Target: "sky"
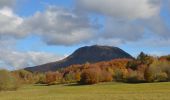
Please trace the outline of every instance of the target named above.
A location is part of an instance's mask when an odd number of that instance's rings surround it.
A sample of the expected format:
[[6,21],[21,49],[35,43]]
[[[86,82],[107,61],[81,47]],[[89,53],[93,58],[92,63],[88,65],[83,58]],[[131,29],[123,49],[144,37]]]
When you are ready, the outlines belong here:
[[114,46],[119,47],[135,57],[142,51],[146,53],[151,55],[158,56],[166,55],[170,54],[170,0],[0,0],[0,68],[3,69],[10,69],[8,70],[19,69],[29,67],[55,61],[60,60],[74,52],[77,49],[84,46],[97,45],[103,45]]

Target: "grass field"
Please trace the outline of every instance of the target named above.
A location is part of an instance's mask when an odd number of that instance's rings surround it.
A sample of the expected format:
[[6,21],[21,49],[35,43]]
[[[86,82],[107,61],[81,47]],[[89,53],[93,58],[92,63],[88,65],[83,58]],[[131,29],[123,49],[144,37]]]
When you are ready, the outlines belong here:
[[0,100],[170,100],[170,83],[155,83],[135,84],[115,83],[103,83],[101,84],[87,86],[83,86],[69,85],[71,86],[65,85],[43,86],[28,85],[23,87],[16,91],[2,92],[0,92]]

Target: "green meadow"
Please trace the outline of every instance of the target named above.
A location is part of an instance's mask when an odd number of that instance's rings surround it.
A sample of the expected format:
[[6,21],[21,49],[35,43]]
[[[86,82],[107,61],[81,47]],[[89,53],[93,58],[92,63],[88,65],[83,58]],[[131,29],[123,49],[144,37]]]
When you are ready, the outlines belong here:
[[21,86],[23,87],[16,91],[4,91],[0,92],[0,100],[170,100],[170,83],[168,82],[164,82],[166,83],[152,83],[136,84],[116,83],[103,83],[95,85],[86,85],[82,86],[73,84],[74,85],[57,85],[49,86],[33,85],[29,85]]

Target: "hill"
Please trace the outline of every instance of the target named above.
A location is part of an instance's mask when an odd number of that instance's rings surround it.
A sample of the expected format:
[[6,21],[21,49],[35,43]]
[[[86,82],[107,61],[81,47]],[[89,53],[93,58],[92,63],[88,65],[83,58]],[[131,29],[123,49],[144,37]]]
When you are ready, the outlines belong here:
[[83,64],[87,62],[92,63],[94,63],[104,61],[109,61],[113,59],[125,58],[129,59],[133,59],[133,57],[121,49],[117,47],[105,46],[94,45],[92,46],[87,46],[77,49],[74,53],[62,60],[54,62],[41,65],[33,67],[26,68],[25,70],[31,71],[34,72],[41,72],[54,71],[58,69],[59,68],[64,68],[71,65],[76,64]]

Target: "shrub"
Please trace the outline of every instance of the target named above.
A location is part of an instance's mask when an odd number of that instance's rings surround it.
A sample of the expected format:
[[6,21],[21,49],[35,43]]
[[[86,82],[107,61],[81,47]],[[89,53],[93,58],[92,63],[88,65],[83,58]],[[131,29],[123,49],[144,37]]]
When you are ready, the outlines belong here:
[[112,74],[104,70],[104,71],[101,72],[100,78],[100,82],[109,82],[113,81],[113,77]]
[[134,61],[129,61],[127,64],[127,68],[129,68],[133,70],[137,70],[139,64],[138,63],[136,60],[132,60]]
[[170,63],[167,61],[163,61],[155,60],[149,67],[147,71],[148,76],[147,74],[148,79],[146,79],[150,82],[152,82],[156,81],[157,82],[162,81],[166,81],[170,80]]
[[70,72],[64,75],[65,84],[66,83],[71,83],[76,81],[75,78],[75,74]]
[[170,62],[168,61],[163,61],[162,63],[162,67],[161,65],[162,72],[165,72],[166,73],[168,77],[168,81],[170,81]]
[[107,66],[106,71],[112,75],[113,77],[115,74],[115,73],[113,69],[109,67],[108,68]]
[[126,82],[131,83],[138,83],[139,82],[137,72],[135,71],[130,71],[129,74],[126,79]]
[[24,70],[20,70],[12,72],[14,75],[14,76],[18,78],[21,83],[25,84],[36,83],[34,81],[33,74],[31,72]]
[[166,55],[168,56],[163,56],[158,59],[165,61],[166,59],[166,61],[170,61],[170,55]]
[[16,78],[11,75],[11,73],[5,70],[0,70],[0,91],[5,90],[17,90],[19,88],[19,84],[16,79]]
[[36,74],[36,75],[38,79],[36,83],[39,84],[45,84],[46,82],[46,75],[44,74]]
[[46,84],[49,85],[54,85],[56,81],[56,73],[54,72],[47,72],[46,75]]
[[[60,74],[57,70],[57,72],[48,72],[45,74],[45,83],[48,85],[53,85],[57,83],[60,83],[62,79],[62,77],[61,72]],[[42,81],[44,77],[44,76],[42,76]]]
[[155,76],[155,81],[158,82],[166,82],[168,79],[168,77],[166,73],[164,72],[160,73],[157,73]]
[[97,70],[93,69],[87,69],[86,71],[85,69],[81,75],[81,78],[80,83],[83,84],[94,84],[98,83],[100,79],[99,76],[99,72]]
[[131,83],[140,83],[145,82],[143,73],[142,73],[138,71],[129,70],[129,72],[126,78],[126,82]]
[[76,72],[75,75],[75,79],[78,83],[81,79],[81,73],[80,72]]
[[115,72],[114,79],[117,81],[123,81],[124,77],[123,72],[122,73],[121,69],[116,69]]

